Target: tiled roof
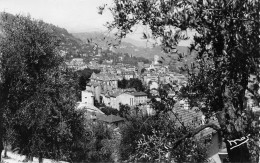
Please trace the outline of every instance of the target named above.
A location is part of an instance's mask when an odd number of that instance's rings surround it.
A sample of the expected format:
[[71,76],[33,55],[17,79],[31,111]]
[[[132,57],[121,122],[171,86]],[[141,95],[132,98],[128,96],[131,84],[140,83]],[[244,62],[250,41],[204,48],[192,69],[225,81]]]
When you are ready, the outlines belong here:
[[96,116],[97,120],[98,120],[109,123],[113,123],[118,122],[126,120],[125,119],[119,116],[111,115],[106,116],[108,115],[98,114]]
[[95,87],[101,85],[99,83],[95,82],[91,82],[91,85]]
[[123,93],[123,91],[117,91],[110,94],[111,97],[116,97]]
[[174,108],[172,112],[169,113],[170,117],[170,118],[175,119],[176,119],[178,123],[183,123],[184,125],[188,125],[197,123],[199,124],[201,120],[202,114],[201,112],[197,112],[189,110],[184,109]]
[[[177,108],[175,108],[174,107],[173,112],[169,112],[170,118],[175,119],[177,125],[192,126],[195,128],[199,127],[199,126],[203,125],[202,122],[202,112],[198,111],[189,110]],[[206,128],[208,129],[205,129],[196,135],[197,136],[202,137],[206,136],[215,132],[216,131],[211,128]],[[217,119],[210,119],[209,121],[214,124],[219,125]]]
[[147,94],[143,92],[133,92],[135,93],[132,93],[130,94],[136,97],[141,96],[147,96]]
[[105,81],[116,80],[118,80],[119,77],[117,75],[108,73],[103,73],[105,72],[97,74],[96,74],[93,72],[90,78],[93,79]]
[[136,92],[136,89],[134,88],[129,88],[122,90],[125,92],[131,92],[129,93],[133,92]]
[[116,89],[112,91],[108,91],[107,89],[107,91],[103,91],[101,94],[105,95],[107,97],[116,97],[120,95],[121,94],[125,93],[130,94],[134,92],[135,92],[137,91],[133,88],[129,88],[127,89]]
[[[214,129],[210,128],[207,128],[201,131],[201,132],[196,135],[196,136],[200,137],[204,137],[216,132]],[[219,124],[217,120],[218,119],[212,119],[211,118],[210,123],[213,123],[217,125],[218,127],[219,125]]]

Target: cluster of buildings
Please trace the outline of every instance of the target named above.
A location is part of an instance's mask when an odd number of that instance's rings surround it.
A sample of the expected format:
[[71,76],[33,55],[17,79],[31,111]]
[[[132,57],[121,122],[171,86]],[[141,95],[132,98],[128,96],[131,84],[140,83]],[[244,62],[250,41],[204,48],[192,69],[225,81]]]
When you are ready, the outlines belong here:
[[[163,85],[170,85],[172,89],[168,90],[168,97],[175,99],[177,107],[174,107],[172,111],[171,118],[176,118],[181,119],[180,125],[188,125],[193,124],[195,128],[205,123],[205,117],[202,113],[190,108],[188,100],[183,99],[181,100],[176,99],[176,92],[183,86],[187,85],[186,78],[184,75],[169,71],[168,66],[160,63],[160,57],[155,55],[154,60],[151,64],[144,64],[143,62],[139,62],[136,66],[124,64],[120,64],[113,65],[111,61],[105,61],[104,64],[99,64],[95,58],[87,64],[84,63],[83,59],[79,58],[75,58],[67,64],[70,68],[77,70],[88,68],[101,70],[101,73],[97,74],[93,73],[90,78],[90,82],[87,83],[86,90],[82,91],[82,100],[77,107],[87,109],[90,114],[88,114],[89,118],[96,119],[109,123],[117,124],[124,121],[124,119],[118,116],[112,115],[107,116],[98,108],[94,106],[94,100],[111,108],[119,110],[121,104],[130,106],[132,108],[138,107],[142,114],[150,115],[154,113],[148,94],[144,92],[138,92],[134,89],[122,89],[118,88],[118,81],[125,79],[129,80],[133,78],[138,78],[154,97],[158,100],[160,100],[158,89]],[[217,133],[211,129],[207,128],[199,135],[194,136],[200,139],[209,136],[212,138],[212,143],[208,151],[211,162],[222,162],[227,156],[227,148]],[[255,100],[252,93],[246,91],[247,102],[247,106],[259,116],[255,117],[260,121],[260,112],[259,101]],[[250,76],[250,82],[249,87],[257,83],[255,76]],[[213,118],[211,121],[217,125],[218,125],[217,120]],[[260,88],[257,93],[260,94]]]
[[[184,75],[173,72],[168,71],[168,67],[162,64],[158,63],[158,57],[155,57],[155,61],[151,64],[149,66],[145,64],[141,63],[136,66],[122,64],[112,65],[95,65],[95,69],[100,68],[101,72],[97,74],[93,73],[90,78],[90,82],[87,83],[87,87],[86,91],[92,92],[94,98],[97,102],[105,104],[105,105],[113,108],[118,109],[120,104],[128,105],[132,107],[139,105],[146,105],[149,101],[148,94],[142,92],[138,92],[133,89],[127,89],[125,90],[118,88],[118,82],[124,79],[129,80],[133,78],[136,78],[142,81],[143,85],[154,95],[159,95],[158,90],[161,85],[169,84],[173,87],[172,91],[178,91],[186,82],[186,78]],[[88,64],[89,68],[92,68],[93,64]]]
[[[136,78],[142,81],[143,84],[156,99],[160,100],[158,89],[162,85],[168,84],[172,86],[170,91],[168,92],[170,96],[168,97],[174,98],[176,90],[177,92],[185,83],[186,79],[184,75],[172,72],[169,71],[167,65],[160,64],[158,61],[158,56],[155,56],[154,61],[150,64],[146,64],[139,62],[137,66],[129,65],[120,63],[116,65],[106,64],[99,64],[95,62],[91,62],[86,65],[82,59],[78,59],[76,58],[71,61],[69,65],[75,65],[70,68],[77,69],[84,66],[88,68],[101,70],[101,73],[93,73],[90,78],[89,82],[87,83],[86,90],[82,91],[82,99],[79,103],[79,107],[89,108],[89,111],[99,113],[101,113],[100,108],[96,108],[94,105],[94,101],[100,104],[102,104],[108,107],[119,110],[121,104],[123,105],[127,105],[131,108],[135,108],[137,107],[141,110],[142,114],[153,114],[152,108],[150,103],[150,99],[148,94],[144,92],[137,92],[134,88],[126,89],[122,89],[118,87],[118,82],[124,79],[129,80],[133,78]],[[186,108],[180,105],[179,106]]]
[[[121,117],[113,115],[106,115],[98,108],[94,107],[94,100],[99,100],[99,102],[109,107],[119,110],[120,104],[127,105],[133,109],[137,107],[139,108],[140,114],[150,115],[154,114],[150,101],[147,94],[143,92],[137,92],[134,88],[126,89],[122,89],[118,88],[118,81],[124,77],[117,74],[113,74],[105,72],[102,72],[98,74],[93,73],[90,78],[90,82],[86,85],[86,90],[82,91],[82,102],[78,105],[88,110],[89,114],[88,115],[90,119],[102,121],[108,123],[110,126],[111,124],[118,125],[126,120]],[[192,124],[194,127],[202,125],[205,123],[205,116],[200,112],[194,110],[190,110],[186,100],[179,100],[178,103],[178,108],[174,107],[169,116],[173,119],[177,118],[176,122],[182,125],[188,125]],[[209,149],[209,157],[212,161],[221,162],[226,158],[227,152],[225,144],[219,139],[218,135],[214,130],[210,129],[204,129],[201,133],[196,135],[196,139],[203,139],[209,136],[212,137],[213,144]],[[178,75],[171,78],[170,74],[175,74],[173,73],[168,74],[166,80],[161,80],[159,75],[156,79],[148,78],[151,77],[146,75],[151,73],[147,73],[140,75],[143,83],[148,85],[154,82],[159,84],[164,83],[174,83],[175,87],[172,88],[178,88],[182,86],[185,82],[181,80],[183,77],[181,74],[179,79]],[[218,125],[216,118],[210,121]],[[155,84],[152,89],[156,87]],[[149,82],[145,81],[149,79]],[[181,122],[178,121],[181,119]]]
[[[119,110],[120,103],[121,104],[128,105],[131,107],[135,107],[136,105],[145,104],[147,103],[147,94],[143,92],[138,92],[134,89],[122,89],[118,88],[118,81],[123,80],[127,74],[114,74],[103,72],[102,72],[98,74],[93,73],[90,78],[90,82],[86,85],[86,90],[82,92],[88,92],[87,96],[88,95],[91,94],[91,97],[95,97],[94,98],[98,103],[102,103],[107,106],[115,109]],[[88,97],[86,97],[82,96],[82,99],[88,99]],[[130,79],[135,77],[134,76],[133,74],[131,77],[128,76]]]
[[[158,90],[163,85],[170,85],[170,88],[167,93],[169,98],[173,98],[178,101],[172,111],[171,116],[173,119],[177,117],[177,121],[181,119],[180,125],[188,125],[193,124],[195,128],[205,123],[205,117],[202,113],[190,108],[188,101],[184,99],[180,100],[176,99],[176,92],[183,86],[187,85],[186,78],[184,75],[169,71],[167,66],[158,63],[155,57],[155,61],[152,64],[148,65],[140,63],[136,66],[124,65],[125,64],[113,65],[95,65],[95,68],[93,64],[86,65],[90,68],[100,69],[102,71],[98,74],[93,73],[90,78],[90,82],[87,83],[86,90],[82,91],[82,100],[79,104],[79,108],[84,108],[88,110],[90,119],[97,119],[109,123],[117,124],[124,122],[124,118],[118,116],[112,115],[107,116],[98,108],[94,106],[94,101],[101,103],[108,107],[119,110],[121,104],[126,105],[133,109],[138,107],[141,114],[152,115],[154,112],[148,94],[144,92],[137,92],[134,88],[126,89],[122,89],[118,87],[118,82],[124,79],[139,78],[152,95],[156,97],[156,100],[160,100]],[[208,136],[212,137],[212,144],[209,150],[209,158],[214,162],[222,162],[227,156],[227,147],[219,137],[218,133],[211,129],[207,128],[195,136],[200,139]],[[214,117],[211,121],[217,125],[219,124]]]
[[120,63],[115,65],[107,64],[99,64],[95,62],[91,62],[85,66],[83,59],[74,58],[70,63],[71,68],[80,67],[87,67],[93,69],[98,69],[102,71],[97,74],[93,73],[90,78],[90,80],[85,91],[82,92],[82,101],[86,102],[91,104],[93,102],[87,102],[86,99],[94,98],[89,101],[95,100],[99,103],[102,103],[107,106],[115,109],[119,109],[120,104],[128,105],[132,107],[141,106],[145,106],[149,109],[149,101],[148,94],[142,92],[138,92],[133,89],[122,89],[118,88],[118,82],[124,79],[129,80],[133,78],[136,78],[142,81],[143,85],[147,88],[152,95],[160,99],[158,90],[161,85],[169,84],[173,88],[168,92],[173,98],[175,94],[174,92],[179,90],[186,82],[186,78],[184,75],[169,71],[168,66],[163,64],[159,63],[159,57],[155,55],[154,60],[151,64],[144,64],[143,62],[139,62],[137,66],[129,65]]

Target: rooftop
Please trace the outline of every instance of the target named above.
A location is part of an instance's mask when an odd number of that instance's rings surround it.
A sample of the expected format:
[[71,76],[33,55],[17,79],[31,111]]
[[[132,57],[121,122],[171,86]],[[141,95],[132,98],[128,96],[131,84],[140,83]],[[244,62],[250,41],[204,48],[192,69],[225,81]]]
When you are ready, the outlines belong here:
[[108,73],[102,73],[96,74],[93,72],[90,78],[91,79],[101,80],[105,81],[114,80],[119,80],[119,77],[117,75]]
[[135,93],[132,93],[130,94],[136,97],[141,96],[147,96],[147,94],[143,92],[133,92]]
[[[203,115],[201,111],[187,110],[185,109],[175,108],[171,111],[173,112],[169,112],[170,118],[178,120],[176,121],[177,125],[192,126],[196,128],[202,125],[203,125],[202,118]],[[216,131],[211,128],[206,128],[208,129],[205,129],[201,132],[197,134],[197,136],[202,137],[204,137],[211,134],[215,132]],[[219,125],[217,119],[213,118],[208,121],[217,125]]]
[[119,116],[112,115],[108,115],[98,114],[96,116],[97,120],[103,121],[109,123],[113,123],[118,122],[126,120],[125,119]]

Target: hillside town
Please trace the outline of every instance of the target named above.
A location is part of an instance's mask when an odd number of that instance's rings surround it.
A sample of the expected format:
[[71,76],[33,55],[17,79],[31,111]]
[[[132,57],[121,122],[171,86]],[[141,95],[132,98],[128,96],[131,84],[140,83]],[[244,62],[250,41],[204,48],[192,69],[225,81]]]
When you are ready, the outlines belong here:
[[[95,100],[100,103],[102,103],[109,107],[119,110],[119,105],[121,104],[128,105],[132,107],[141,107],[146,110],[152,108],[148,105],[152,97],[156,97],[156,99],[160,101],[159,88],[165,85],[170,85],[172,89],[169,89],[167,93],[171,98],[175,99],[177,98],[176,94],[187,82],[185,75],[174,72],[169,71],[167,65],[164,65],[158,62],[159,58],[156,54],[151,64],[145,64],[139,61],[137,66],[124,64],[118,64],[114,65],[110,64],[99,64],[90,62],[89,64],[85,64],[79,59],[74,59],[67,65],[71,68],[77,70],[84,68],[99,69],[101,72],[97,74],[93,72],[88,83],[87,82],[86,90],[82,91],[82,102],[93,105]],[[139,92],[134,89],[122,89],[118,87],[118,82],[123,80],[123,79],[127,80],[134,79],[139,79],[142,83],[146,90],[144,91],[149,91],[150,95],[144,92]],[[188,105],[187,100],[180,100],[181,107],[188,109]]]
[[89,0],[57,0],[53,1],[37,0],[3,0],[0,4],[0,163],[9,163],[26,162],[31,163],[104,162],[123,163],[134,162],[177,163],[185,162],[212,163],[260,163],[260,25],[259,0],[192,0],[112,0],[108,2]]
[[[159,89],[166,89],[162,86],[166,85],[171,86],[166,90],[167,98],[175,102],[174,106],[171,108],[173,112],[170,117],[174,120],[176,115],[181,119],[180,123],[187,125],[193,124],[197,127],[205,123],[205,115],[199,111],[197,107],[191,107],[187,98],[179,98],[178,93],[181,89],[187,85],[187,76],[176,72],[169,71],[168,66],[159,62],[159,56],[155,55],[151,64],[145,64],[139,61],[137,66],[119,63],[115,65],[111,64],[98,64],[95,62],[90,62],[89,64],[85,64],[81,59],[77,58],[73,59],[68,65],[72,69],[77,70],[86,68],[93,69],[99,69],[100,73],[93,72],[88,83],[86,85],[86,89],[81,92],[81,100],[78,104],[78,109],[85,110],[87,118],[96,121],[101,121],[113,126],[118,126],[126,121],[124,118],[117,115],[110,114],[108,115],[102,112],[102,108],[105,106],[111,109],[115,109],[119,111],[121,105],[129,106],[130,112],[134,112],[135,115],[137,110],[141,116],[151,116],[156,114],[151,100],[161,101],[162,96],[159,91]],[[217,144],[219,144],[219,147],[214,145],[209,147],[210,154],[208,156],[209,159],[214,162],[223,162],[227,157],[227,149],[225,144],[223,141],[219,141],[219,137],[215,131],[211,129],[207,129],[196,136],[200,139],[204,139],[207,137],[212,137],[212,141]],[[145,88],[145,91],[138,91],[133,88],[122,89],[118,87],[118,83],[124,79],[126,80],[137,79],[141,81]],[[252,107],[255,113],[259,115],[260,109],[252,98],[249,98],[253,95],[249,92],[247,92],[248,100],[248,106]],[[212,117],[210,121],[211,122],[219,126],[216,117]],[[251,85],[255,83],[255,77],[251,75]],[[104,105],[95,106],[95,100],[96,102]]]

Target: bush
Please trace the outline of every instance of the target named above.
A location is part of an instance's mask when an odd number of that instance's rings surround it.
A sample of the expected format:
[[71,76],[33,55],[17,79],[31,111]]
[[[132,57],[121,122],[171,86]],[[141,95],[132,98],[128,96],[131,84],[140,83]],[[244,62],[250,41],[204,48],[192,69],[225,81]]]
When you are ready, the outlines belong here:
[[207,145],[202,141],[195,139],[187,139],[180,145],[176,148],[172,148],[171,146],[177,139],[186,134],[194,128],[188,126],[184,128],[185,127],[178,127],[173,120],[169,120],[166,115],[161,115],[158,117],[146,117],[142,118],[140,117],[136,117],[132,119],[120,128],[122,136],[122,139],[120,147],[121,155],[122,160],[147,162],[158,162],[167,161],[184,162],[188,161],[197,162],[205,162],[207,155]]

